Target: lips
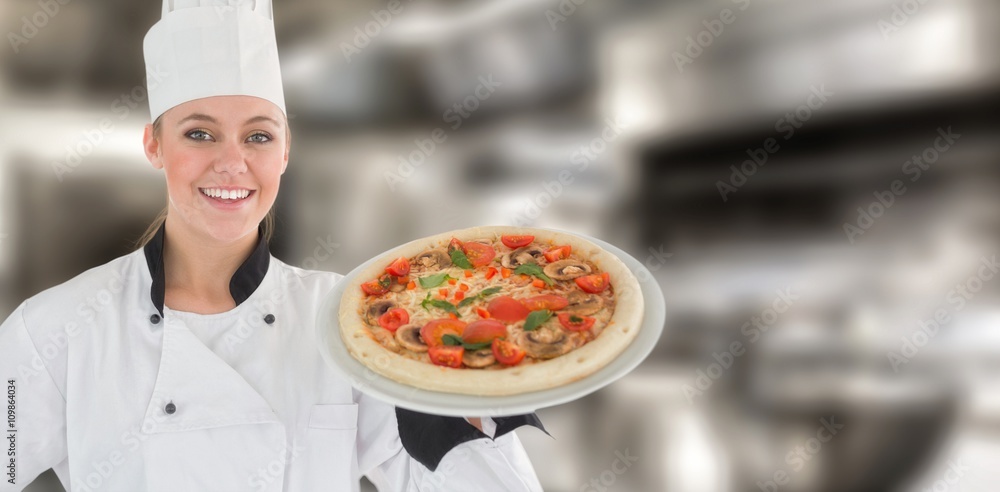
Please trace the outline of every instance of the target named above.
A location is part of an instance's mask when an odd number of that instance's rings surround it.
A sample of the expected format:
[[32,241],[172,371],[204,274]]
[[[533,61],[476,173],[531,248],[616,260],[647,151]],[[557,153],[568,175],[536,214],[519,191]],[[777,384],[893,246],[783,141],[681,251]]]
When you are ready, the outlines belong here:
[[218,187],[213,187],[209,188],[198,188],[204,198],[213,208],[223,211],[236,211],[242,209],[249,204],[256,194],[257,190],[252,190],[247,188],[235,187],[224,188]]
[[244,188],[199,188],[200,192],[207,197],[227,202],[237,202],[246,199],[256,191]]

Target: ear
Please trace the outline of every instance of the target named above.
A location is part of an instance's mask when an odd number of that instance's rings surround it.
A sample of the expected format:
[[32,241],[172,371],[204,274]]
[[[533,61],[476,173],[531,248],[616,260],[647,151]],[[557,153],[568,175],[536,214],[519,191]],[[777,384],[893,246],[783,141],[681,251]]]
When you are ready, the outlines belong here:
[[160,143],[157,138],[153,136],[153,129],[152,124],[147,124],[144,129],[143,142],[144,151],[148,160],[155,169],[162,169],[163,165],[160,153]]
[[290,132],[287,135],[286,143],[283,155],[283,160],[282,165],[281,172],[282,176],[286,171],[289,160],[291,140]]

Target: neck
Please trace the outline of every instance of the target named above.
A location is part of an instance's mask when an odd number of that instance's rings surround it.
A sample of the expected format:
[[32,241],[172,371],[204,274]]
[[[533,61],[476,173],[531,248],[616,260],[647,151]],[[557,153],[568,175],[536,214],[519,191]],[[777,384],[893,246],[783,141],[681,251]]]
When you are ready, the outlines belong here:
[[236,306],[229,289],[230,279],[257,246],[258,236],[256,231],[234,241],[224,242],[191,230],[181,222],[172,219],[173,214],[168,214],[165,225],[166,231],[163,255],[165,278],[165,304],[173,309],[194,311],[209,314],[228,310]]

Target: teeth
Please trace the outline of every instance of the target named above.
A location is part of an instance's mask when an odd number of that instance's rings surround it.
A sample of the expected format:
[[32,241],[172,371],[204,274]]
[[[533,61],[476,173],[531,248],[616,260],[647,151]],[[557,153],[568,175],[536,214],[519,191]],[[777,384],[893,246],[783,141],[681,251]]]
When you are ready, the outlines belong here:
[[199,189],[204,194],[210,197],[223,199],[227,200],[244,199],[249,196],[250,190],[245,189],[233,190],[226,190],[215,188],[211,188],[209,189]]

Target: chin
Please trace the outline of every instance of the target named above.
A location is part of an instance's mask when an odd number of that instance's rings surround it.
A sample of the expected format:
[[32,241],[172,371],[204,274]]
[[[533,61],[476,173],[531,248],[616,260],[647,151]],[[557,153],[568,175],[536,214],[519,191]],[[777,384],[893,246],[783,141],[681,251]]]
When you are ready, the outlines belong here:
[[203,224],[202,229],[205,234],[218,241],[224,243],[233,242],[241,239],[248,235],[252,235],[256,237],[258,228],[260,221],[256,222],[249,220],[243,221],[208,221]]

